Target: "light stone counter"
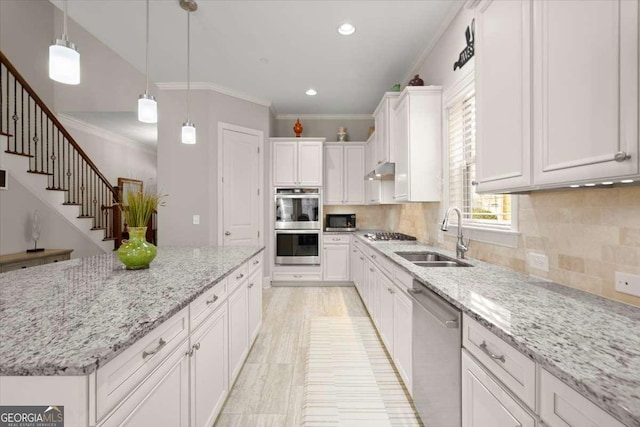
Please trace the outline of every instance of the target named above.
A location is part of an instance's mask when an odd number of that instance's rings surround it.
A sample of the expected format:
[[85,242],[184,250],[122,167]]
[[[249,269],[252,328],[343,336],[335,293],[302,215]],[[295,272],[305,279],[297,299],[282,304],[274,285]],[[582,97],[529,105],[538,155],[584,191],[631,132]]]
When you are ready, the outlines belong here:
[[85,375],[96,370],[184,307],[263,249],[263,247],[227,247],[175,248],[160,247],[156,258],[148,270],[126,271],[114,253],[79,259],[0,274],[0,376],[15,376]]
[[474,267],[436,268],[418,267],[393,252],[434,251],[455,258],[455,253],[420,243],[372,242],[360,235],[360,239],[405,269],[415,278],[456,307],[478,321],[599,406],[630,426],[640,426],[640,308],[631,306],[550,282],[546,282],[515,271],[472,259],[465,260]]

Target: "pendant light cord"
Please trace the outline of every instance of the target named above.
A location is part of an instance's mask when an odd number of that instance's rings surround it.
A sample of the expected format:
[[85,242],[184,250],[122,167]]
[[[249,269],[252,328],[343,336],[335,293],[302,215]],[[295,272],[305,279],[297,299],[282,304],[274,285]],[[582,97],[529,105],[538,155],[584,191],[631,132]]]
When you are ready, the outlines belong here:
[[146,81],[146,85],[145,94],[148,94],[149,88],[149,77],[148,73],[149,57],[149,0],[146,0],[146,63],[145,67]]
[[187,68],[187,122],[189,122],[189,113],[190,107],[189,109],[190,91],[190,15],[191,11],[187,11]]
[[66,38],[67,34],[67,0],[64,0],[63,5],[63,34]]

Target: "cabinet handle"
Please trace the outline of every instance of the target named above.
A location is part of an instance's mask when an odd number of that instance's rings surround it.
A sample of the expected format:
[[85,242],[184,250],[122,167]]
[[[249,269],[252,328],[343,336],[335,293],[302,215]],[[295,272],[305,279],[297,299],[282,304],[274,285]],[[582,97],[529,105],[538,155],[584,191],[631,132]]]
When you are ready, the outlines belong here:
[[244,276],[244,274],[240,273],[237,277],[236,275],[236,280],[242,279]]
[[195,350],[199,350],[200,348],[200,342],[199,342],[195,344],[191,347]]
[[372,255],[371,256],[372,259],[376,259],[376,255],[374,254]]
[[354,253],[356,253],[358,251],[354,249],[354,250],[351,251]]
[[390,294],[394,294],[396,292],[391,289],[391,288],[387,288]]
[[631,158],[631,155],[623,151],[620,151],[616,153],[615,152],[614,159],[617,162],[622,162]]
[[483,341],[480,345],[481,350],[491,357],[492,359],[500,361],[503,363],[506,363],[504,355],[499,356],[493,353],[488,350],[487,345],[485,341]]
[[373,268],[369,268],[370,273],[371,272],[374,272],[374,269]]
[[227,236],[230,236],[232,234],[228,231],[227,230],[224,234]]
[[302,275],[298,275],[294,274],[293,277],[296,278],[302,278]]
[[212,299],[210,300],[206,300],[206,305],[209,305],[216,302],[219,298],[218,296],[214,294]]
[[478,185],[478,181],[474,180],[472,180],[471,183],[472,186],[476,186]]
[[168,343],[161,338],[160,337],[158,344],[158,345],[154,350],[148,351],[143,351],[142,354],[142,358],[144,359],[157,353]]
[[249,290],[250,289],[254,286],[254,283],[250,283],[248,286]]
[[332,241],[340,241],[340,238],[332,238]]
[[253,265],[256,265],[260,263],[258,262],[260,261],[256,260],[253,262]]
[[363,257],[359,257],[359,259],[364,261],[364,258]]

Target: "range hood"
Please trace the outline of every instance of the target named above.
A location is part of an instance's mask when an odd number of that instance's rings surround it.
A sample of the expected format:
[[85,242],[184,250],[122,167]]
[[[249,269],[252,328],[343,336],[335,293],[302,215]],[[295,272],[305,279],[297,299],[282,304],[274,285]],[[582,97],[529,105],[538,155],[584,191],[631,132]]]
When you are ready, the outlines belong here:
[[373,171],[365,175],[365,179],[370,180],[395,180],[395,163],[389,162],[384,162],[386,163],[381,163],[376,166]]

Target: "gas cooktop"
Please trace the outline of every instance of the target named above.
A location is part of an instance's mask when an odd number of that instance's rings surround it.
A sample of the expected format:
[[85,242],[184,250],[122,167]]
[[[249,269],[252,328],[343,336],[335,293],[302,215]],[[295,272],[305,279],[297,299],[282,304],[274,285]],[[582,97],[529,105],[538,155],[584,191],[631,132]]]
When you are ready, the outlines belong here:
[[400,233],[384,232],[377,232],[373,233],[368,233],[364,235],[367,239],[374,241],[417,241],[416,237],[415,237]]

